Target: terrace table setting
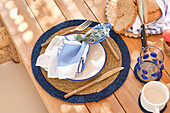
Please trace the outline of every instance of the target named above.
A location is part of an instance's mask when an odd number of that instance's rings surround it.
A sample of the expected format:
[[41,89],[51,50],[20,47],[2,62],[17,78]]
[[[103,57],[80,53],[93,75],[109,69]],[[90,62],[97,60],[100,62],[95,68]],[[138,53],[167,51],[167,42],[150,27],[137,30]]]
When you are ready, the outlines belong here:
[[[144,108],[151,109],[143,105],[144,104],[143,93],[147,82],[152,81],[158,81],[164,84],[169,89],[166,93],[167,97],[167,102],[162,106],[160,106],[160,112],[169,113],[170,111],[170,99],[168,102],[170,87],[170,57],[170,53],[166,50],[168,43],[165,48],[166,42],[163,33],[170,25],[166,19],[166,17],[169,13],[168,11],[162,12],[162,16],[153,23],[141,23],[137,13],[133,22],[132,27],[129,26],[124,32],[117,31],[117,26],[114,22],[118,23],[125,14],[121,15],[119,20],[115,20],[115,7],[117,7],[115,1],[123,1],[121,0],[0,0],[0,16],[11,37],[11,39],[17,50],[20,60],[26,68],[49,113],[103,113],[136,113],[149,112]],[[145,25],[146,39],[141,38],[142,34],[139,28]],[[147,67],[152,60],[154,64],[158,64],[155,71],[155,66]],[[160,92],[164,92],[160,89],[165,86],[158,85]],[[164,10],[161,0],[157,0],[162,5],[160,9]],[[162,17],[166,20],[164,25]],[[137,11],[136,5],[135,9],[136,13]],[[147,41],[145,45],[143,41]],[[144,50],[143,46],[147,46]],[[154,70],[153,74],[150,70]]]

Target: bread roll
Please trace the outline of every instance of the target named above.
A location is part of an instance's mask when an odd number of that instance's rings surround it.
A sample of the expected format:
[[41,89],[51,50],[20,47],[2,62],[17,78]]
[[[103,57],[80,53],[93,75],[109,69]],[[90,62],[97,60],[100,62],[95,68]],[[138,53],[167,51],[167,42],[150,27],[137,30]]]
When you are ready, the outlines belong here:
[[[107,11],[106,13],[108,21],[109,22],[112,24],[114,31],[120,34],[121,33],[122,33],[132,26],[135,21],[137,14],[140,11],[137,11],[137,7],[139,7],[139,4],[137,4],[139,0],[110,0],[107,7]],[[143,5],[144,21],[145,23],[149,23],[154,21],[161,17],[161,11],[156,1],[157,0],[143,0]]]
[[135,21],[137,14],[137,9],[135,1],[137,0],[119,0],[117,4],[118,11],[117,18],[115,24],[113,28],[113,29],[116,31],[114,32],[121,33],[126,30],[130,27],[132,26]]

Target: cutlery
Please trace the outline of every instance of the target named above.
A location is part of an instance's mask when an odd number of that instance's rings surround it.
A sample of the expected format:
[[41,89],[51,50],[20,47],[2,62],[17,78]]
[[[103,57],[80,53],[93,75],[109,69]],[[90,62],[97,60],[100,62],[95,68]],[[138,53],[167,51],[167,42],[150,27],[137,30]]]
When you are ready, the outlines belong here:
[[116,58],[118,61],[120,59],[118,55],[113,48],[110,43],[108,39],[107,41],[107,38],[105,39],[108,46],[112,53]]
[[142,0],[138,0],[137,2],[139,7],[138,6],[139,14],[142,24],[141,27],[141,35],[142,49],[143,49],[147,46],[146,39],[147,41],[146,36],[145,27],[144,18],[143,9],[143,5]]
[[105,79],[118,72],[124,69],[124,67],[119,67],[114,69],[113,69],[109,71],[97,78],[93,81],[75,90],[65,95],[64,96],[65,99],[77,93],[78,92],[79,92],[95,84],[96,83],[97,83]]
[[[86,29],[92,22],[89,20],[88,20],[84,22],[78,26],[76,28],[63,33],[63,34],[60,35],[65,35],[69,33],[71,33],[75,31],[82,31]],[[106,38],[106,42],[108,46],[112,53],[116,58],[118,61],[120,59],[118,55],[113,48],[108,40]],[[50,43],[52,39],[45,42],[46,43],[41,44],[41,47],[45,47],[46,46]]]
[[[84,22],[75,28],[66,32],[65,32],[62,34],[60,35],[65,35],[69,33],[71,33],[75,31],[82,31],[86,29],[92,22],[89,20],[88,20]],[[50,43],[52,39],[45,42],[46,43],[41,44],[41,47],[45,47],[46,46]]]

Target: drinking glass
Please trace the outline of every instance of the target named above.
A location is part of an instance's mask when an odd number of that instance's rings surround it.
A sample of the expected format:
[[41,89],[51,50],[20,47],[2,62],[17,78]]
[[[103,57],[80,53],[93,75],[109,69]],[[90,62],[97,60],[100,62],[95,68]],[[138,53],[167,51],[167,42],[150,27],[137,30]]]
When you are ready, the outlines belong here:
[[160,77],[162,73],[161,72],[164,68],[163,62],[164,60],[164,55],[162,51],[158,48],[153,46],[147,46],[149,47],[145,47],[140,53],[140,57],[138,57],[136,66],[137,70],[137,73],[140,79],[144,81],[151,81],[155,80],[159,77]]

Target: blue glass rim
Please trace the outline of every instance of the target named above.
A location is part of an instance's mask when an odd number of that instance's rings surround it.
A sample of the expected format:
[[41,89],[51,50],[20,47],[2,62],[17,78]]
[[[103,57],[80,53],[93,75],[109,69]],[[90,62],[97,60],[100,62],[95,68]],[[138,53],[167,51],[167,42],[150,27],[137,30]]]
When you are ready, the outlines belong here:
[[164,55],[162,51],[162,50],[155,46],[149,46],[145,47],[145,48],[141,50],[139,60],[139,64],[140,62],[144,63],[146,62],[142,60],[142,56],[141,58],[143,52],[147,50],[146,49],[150,48],[154,48],[158,50],[159,50],[162,55],[162,58],[161,63],[160,63],[156,66],[159,66],[163,64],[164,60]]

